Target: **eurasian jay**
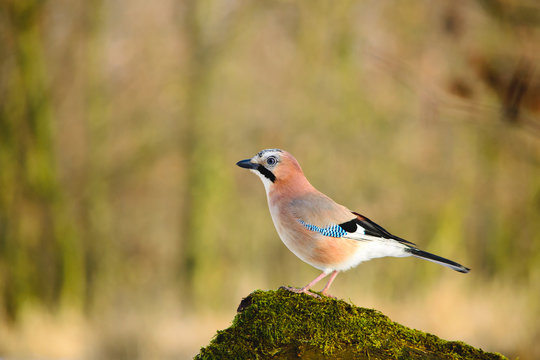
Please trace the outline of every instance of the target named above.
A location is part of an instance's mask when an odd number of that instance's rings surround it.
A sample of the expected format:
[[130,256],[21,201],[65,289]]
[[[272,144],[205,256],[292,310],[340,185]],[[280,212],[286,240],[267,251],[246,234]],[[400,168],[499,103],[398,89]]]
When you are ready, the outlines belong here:
[[347,270],[365,261],[386,256],[400,257],[413,256],[440,264],[462,273],[468,273],[469,269],[455,262],[419,249],[413,243],[392,234],[368,218],[337,203],[313,187],[306,178],[297,160],[288,152],[278,149],[267,149],[261,151],[252,158],[237,162],[238,166],[248,169],[260,177],[265,187],[270,213],[279,236],[288,249],[305,262],[323,271],[318,277],[302,288],[285,287],[290,291],[318,296],[308,290],[314,285],[329,274],[331,275],[321,294],[328,296],[327,292],[338,272]]

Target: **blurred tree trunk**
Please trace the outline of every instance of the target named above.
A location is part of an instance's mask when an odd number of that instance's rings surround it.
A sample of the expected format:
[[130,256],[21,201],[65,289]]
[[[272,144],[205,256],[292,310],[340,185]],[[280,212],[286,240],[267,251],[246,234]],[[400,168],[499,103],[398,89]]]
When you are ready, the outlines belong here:
[[84,237],[88,293],[86,306],[91,306],[99,297],[95,294],[105,290],[107,282],[114,273],[113,264],[117,254],[115,244],[112,240],[112,211],[109,196],[109,185],[106,175],[109,171],[107,153],[111,148],[107,146],[109,118],[107,112],[105,81],[103,71],[103,38],[104,4],[103,0],[91,0],[85,2],[83,6],[85,11],[82,16],[83,28],[81,29],[83,45],[83,89],[84,119],[86,142],[83,177],[80,211],[82,215],[82,226],[85,230]]
[[201,299],[202,294],[196,286],[203,276],[206,261],[211,260],[213,251],[207,230],[210,225],[204,222],[212,220],[205,215],[212,196],[214,179],[212,166],[214,162],[212,158],[216,153],[211,141],[205,132],[210,128],[209,120],[205,118],[204,111],[205,101],[208,96],[213,70],[217,59],[211,54],[213,45],[207,43],[203,35],[205,28],[200,19],[200,13],[201,1],[191,0],[184,3],[183,14],[184,35],[188,50],[189,57],[187,62],[185,83],[186,95],[183,115],[185,126],[182,136],[183,144],[181,151],[185,158],[186,163],[185,170],[186,185],[183,198],[182,245],[182,256],[183,260],[181,272],[184,280],[184,287],[183,296],[188,303],[192,303],[194,299]]
[[[222,141],[215,141],[216,136],[222,136],[223,121],[209,118],[205,111],[212,89],[213,75],[227,48],[231,46],[231,38],[241,21],[240,16],[246,13],[246,6],[235,4],[229,9],[218,9],[218,4],[211,1],[188,0],[183,2],[180,10],[183,36],[186,44],[188,57],[183,81],[185,90],[184,107],[182,114],[184,126],[181,136],[182,146],[180,150],[185,159],[185,185],[182,198],[181,262],[180,267],[180,275],[183,280],[183,296],[188,303],[192,303],[194,299],[208,299],[212,296],[209,290],[211,283],[218,285],[220,278],[218,247],[220,209],[226,196],[226,180],[220,174],[222,170],[223,149],[218,148]],[[221,12],[227,15],[212,19],[211,14]],[[214,290],[219,294],[219,286],[213,286]]]
[[84,292],[84,275],[81,245],[70,215],[66,208],[61,187],[58,181],[56,170],[54,142],[51,126],[53,115],[46,73],[42,27],[45,1],[13,1],[2,4],[2,41],[0,70],[2,74],[0,81],[0,272],[1,307],[14,320],[22,305],[28,302],[44,303],[49,306],[56,306],[63,300],[77,302]]

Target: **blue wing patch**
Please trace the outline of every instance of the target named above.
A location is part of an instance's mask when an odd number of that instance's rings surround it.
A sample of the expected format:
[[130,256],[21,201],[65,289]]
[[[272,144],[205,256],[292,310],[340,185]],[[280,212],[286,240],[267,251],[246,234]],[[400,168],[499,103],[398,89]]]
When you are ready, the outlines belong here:
[[347,234],[347,232],[343,228],[338,225],[331,225],[323,228],[310,224],[307,223],[302,220],[298,220],[304,227],[311,231],[317,232],[325,236],[338,238],[343,236]]

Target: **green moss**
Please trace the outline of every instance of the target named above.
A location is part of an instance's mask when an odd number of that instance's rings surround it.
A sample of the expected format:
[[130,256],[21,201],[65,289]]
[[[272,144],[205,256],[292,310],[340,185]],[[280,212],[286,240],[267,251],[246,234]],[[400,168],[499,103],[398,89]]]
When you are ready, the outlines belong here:
[[277,291],[256,291],[242,300],[232,324],[228,329],[218,331],[208,346],[202,349],[195,359],[319,359],[488,359],[506,359],[499,354],[483,352],[462,342],[446,341],[427,333],[409,328],[394,322],[378,311],[356,307],[343,301],[329,298],[316,299],[305,294],[296,294],[281,289]]

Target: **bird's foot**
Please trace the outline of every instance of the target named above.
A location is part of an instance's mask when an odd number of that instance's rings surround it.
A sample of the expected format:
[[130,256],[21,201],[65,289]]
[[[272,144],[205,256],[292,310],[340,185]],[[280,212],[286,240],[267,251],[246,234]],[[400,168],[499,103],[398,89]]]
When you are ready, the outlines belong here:
[[325,292],[326,291],[322,291],[321,294],[326,297],[333,298],[331,299],[336,299],[338,298],[334,296]]
[[307,288],[298,288],[292,287],[282,286],[279,288],[283,289],[296,293],[304,293],[310,296],[320,299],[321,297],[321,296],[308,290]]

